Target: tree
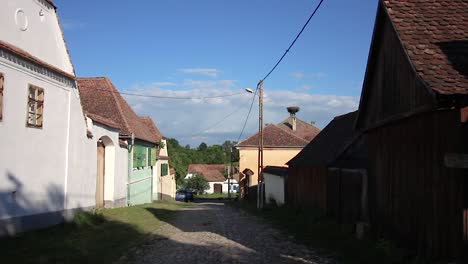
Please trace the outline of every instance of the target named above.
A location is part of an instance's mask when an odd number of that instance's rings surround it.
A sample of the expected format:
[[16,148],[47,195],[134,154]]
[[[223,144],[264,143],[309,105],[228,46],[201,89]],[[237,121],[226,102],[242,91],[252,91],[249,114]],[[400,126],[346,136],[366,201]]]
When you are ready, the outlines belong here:
[[203,142],[199,145],[198,150],[199,151],[206,151],[208,147],[206,143]]
[[194,175],[188,179],[185,180],[185,188],[194,190],[196,193],[200,194],[204,193],[205,190],[209,189],[209,184],[207,180],[201,175],[200,174],[196,174]]

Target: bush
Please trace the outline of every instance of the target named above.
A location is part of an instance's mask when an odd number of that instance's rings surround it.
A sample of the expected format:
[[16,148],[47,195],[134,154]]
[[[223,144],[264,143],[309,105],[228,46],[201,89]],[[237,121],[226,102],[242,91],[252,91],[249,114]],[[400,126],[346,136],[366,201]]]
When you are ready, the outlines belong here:
[[84,227],[95,226],[100,224],[106,221],[104,216],[101,214],[95,211],[90,211],[92,212],[80,212],[75,215],[73,219],[72,224],[79,228]]
[[205,190],[209,189],[209,183],[202,175],[196,174],[190,178],[186,180],[184,185],[186,189],[190,189],[194,190],[197,194],[203,194]]

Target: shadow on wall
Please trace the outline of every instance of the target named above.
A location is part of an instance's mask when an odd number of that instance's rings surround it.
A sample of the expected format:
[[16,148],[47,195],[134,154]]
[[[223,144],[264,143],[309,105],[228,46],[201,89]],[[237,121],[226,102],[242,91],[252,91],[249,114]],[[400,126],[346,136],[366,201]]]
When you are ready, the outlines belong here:
[[6,176],[6,180],[2,180],[8,188],[0,189],[0,236],[11,235],[24,231],[48,226],[60,223],[69,218],[63,211],[64,203],[63,187],[53,184],[47,185],[45,193],[38,189],[33,191],[26,190],[24,185],[12,172],[7,172]]

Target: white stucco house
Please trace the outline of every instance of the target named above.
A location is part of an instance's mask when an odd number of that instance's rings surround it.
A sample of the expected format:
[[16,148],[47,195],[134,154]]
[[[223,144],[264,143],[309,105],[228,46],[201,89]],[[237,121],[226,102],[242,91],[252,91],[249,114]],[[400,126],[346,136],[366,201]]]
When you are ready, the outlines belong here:
[[[22,231],[49,226],[72,218],[77,211],[86,210],[98,207],[112,207],[151,202],[153,198],[153,175],[157,150],[161,136],[151,118],[138,116],[107,78],[77,78],[63,37],[54,3],[50,0],[5,0],[0,11],[0,91],[0,208],[0,235],[11,235]],[[108,90],[99,93],[95,88]]]
[[0,9],[0,69],[0,161],[0,234],[11,234],[24,230],[50,225],[71,217],[77,209],[95,207],[94,193],[90,195],[89,190],[95,188],[95,179],[89,178],[89,167],[83,165],[83,158],[87,153],[86,123],[81,109],[79,93],[76,86],[74,68],[69,55],[58,20],[55,5],[49,0],[4,0]]
[[153,176],[153,200],[170,200],[175,199],[176,187],[175,170],[169,167],[169,156],[167,147],[167,143],[166,139],[162,136],[161,144],[157,158]]
[[279,206],[285,204],[285,187],[287,176],[287,167],[273,166],[267,166],[263,171],[264,180],[265,186],[265,199],[266,203],[270,204],[271,203],[275,203]]
[[118,91],[109,78],[105,77],[79,77],[77,81],[81,97],[81,101],[86,118],[92,120],[92,126],[88,125],[88,137],[96,149],[90,156],[96,165],[88,165],[92,168],[92,173],[97,180],[96,199],[96,206],[111,207],[147,203],[158,199],[157,191],[160,186],[157,166],[158,150],[162,137],[158,129],[151,118],[138,116]]
[[[208,181],[209,185],[209,189],[204,192],[210,194],[213,193],[228,193],[229,187],[227,178],[222,175],[227,170],[226,165],[220,164],[190,164],[188,168],[187,173],[185,179],[188,179],[192,177],[197,174],[201,175]],[[238,190],[238,179],[234,178],[230,180],[231,192]]]

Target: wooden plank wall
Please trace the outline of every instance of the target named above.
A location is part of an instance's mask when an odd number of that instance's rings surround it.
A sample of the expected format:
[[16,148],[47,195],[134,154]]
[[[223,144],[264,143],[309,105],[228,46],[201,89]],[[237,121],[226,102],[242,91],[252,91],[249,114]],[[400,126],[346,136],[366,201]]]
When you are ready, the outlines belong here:
[[370,165],[369,182],[371,221],[377,233],[388,238],[394,239],[405,247],[414,248],[422,255],[439,258],[459,256],[463,245],[463,219],[464,179],[467,175],[466,170],[447,168],[444,164],[444,153],[464,153],[468,149],[463,137],[467,131],[459,122],[459,116],[455,110],[428,113],[412,117],[387,126],[370,131],[368,135]]
[[431,96],[427,89],[414,72],[395,31],[392,26],[388,17],[383,15],[381,10],[379,10],[379,30],[376,32],[372,50],[367,67],[367,71],[364,84],[363,102],[360,107],[360,119],[359,123],[361,127],[373,127],[377,124],[383,121],[404,113],[416,112],[425,107],[433,106],[435,101]]
[[326,186],[328,171],[325,166],[316,167],[306,166],[290,166],[288,170],[286,201],[289,204],[298,207],[320,208],[324,210],[326,209]]
[[368,220],[366,219],[362,219],[361,204],[363,180],[362,174],[357,170],[350,170],[335,168],[331,168],[328,173],[327,186],[327,214],[337,220],[338,223],[350,224],[355,223],[359,220]]

